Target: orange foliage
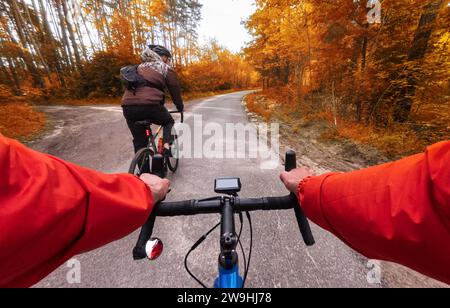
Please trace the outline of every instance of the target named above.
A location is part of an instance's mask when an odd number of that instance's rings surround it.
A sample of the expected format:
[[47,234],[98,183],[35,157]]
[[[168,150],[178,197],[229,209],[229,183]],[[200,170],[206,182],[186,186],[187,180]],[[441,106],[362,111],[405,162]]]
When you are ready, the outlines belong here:
[[199,52],[196,60],[183,67],[180,71],[180,75],[184,83],[184,87],[189,91],[196,92],[219,91],[234,89],[247,89],[255,85],[258,77],[252,66],[249,65],[241,55],[233,53],[221,46],[217,42],[213,41]]
[[45,128],[46,122],[46,118],[43,113],[35,111],[32,106],[24,103],[10,103],[8,104],[0,105],[0,132],[4,135],[11,138],[17,138],[28,139],[41,132]]
[[441,104],[449,104],[450,83],[450,34],[448,26],[450,19],[450,10],[445,1],[431,0],[424,2],[420,0],[382,1],[381,10],[381,23],[369,23],[367,1],[340,0],[334,1],[310,0],[257,0],[257,10],[246,23],[255,40],[246,50],[248,57],[261,74],[264,88],[282,87],[289,92],[291,100],[308,104],[313,108],[328,110],[351,119],[388,125],[397,120],[404,122],[405,118],[398,119],[397,114],[403,110],[408,117],[413,109],[408,101],[412,99],[415,105],[437,101]]
[[[246,24],[254,39],[246,50],[246,54],[260,74],[265,95],[282,106],[289,106],[291,112],[295,112],[304,117],[317,113],[327,114],[333,126],[337,122],[341,134],[357,139],[362,139],[350,131],[355,127],[373,125],[379,137],[367,138],[375,142],[384,132],[386,149],[390,143],[386,140],[392,137],[400,146],[393,146],[393,152],[400,151],[401,144],[413,152],[426,145],[450,137],[450,105],[450,7],[443,0],[428,0],[370,1],[381,4],[380,23],[374,23],[368,17],[372,7],[368,7],[368,1],[340,0],[333,1],[311,0],[256,0],[257,10],[249,19]],[[402,133],[409,138],[399,138]]]

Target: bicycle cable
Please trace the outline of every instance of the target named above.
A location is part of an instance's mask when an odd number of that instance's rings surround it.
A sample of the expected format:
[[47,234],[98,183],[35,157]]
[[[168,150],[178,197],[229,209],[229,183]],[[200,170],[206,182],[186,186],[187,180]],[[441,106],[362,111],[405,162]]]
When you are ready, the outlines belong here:
[[[244,250],[243,245],[241,241],[241,237],[243,229],[243,219],[242,212],[239,212],[239,216],[240,224],[241,224],[239,233],[238,238],[238,242],[242,253],[244,266],[244,275],[247,271],[247,266],[246,255]],[[242,285],[242,288],[244,288],[244,282]]]
[[208,237],[211,233],[221,225],[220,221],[219,223],[212,228],[204,235],[194,244],[186,255],[185,257],[184,264],[186,270],[191,277],[199,284],[204,288],[207,288],[207,286],[198,279],[189,269],[187,262],[188,259],[190,254]]
[[[241,239],[241,237],[243,230],[243,226],[244,222],[242,212],[239,212],[239,218],[241,226],[240,227],[239,235],[235,234],[238,236],[238,242],[243,256],[244,272],[244,276],[242,286],[244,289],[247,278],[249,271],[252,252],[253,240],[253,231],[250,213],[246,211],[246,216],[249,223],[250,235],[250,245],[248,257],[248,261]],[[209,288],[205,284],[198,279],[190,270],[187,262],[189,257],[191,253],[201,245],[211,233],[219,227],[222,224],[219,222],[204,235],[197,240],[186,255],[184,260],[184,264],[185,268],[188,273],[198,284],[204,288]]]
[[251,258],[252,254],[253,238],[253,229],[252,224],[251,217],[249,212],[246,212],[247,219],[249,224],[250,234],[250,246],[249,250],[248,261],[245,274],[244,273],[243,286],[244,286],[246,282],[250,266]]

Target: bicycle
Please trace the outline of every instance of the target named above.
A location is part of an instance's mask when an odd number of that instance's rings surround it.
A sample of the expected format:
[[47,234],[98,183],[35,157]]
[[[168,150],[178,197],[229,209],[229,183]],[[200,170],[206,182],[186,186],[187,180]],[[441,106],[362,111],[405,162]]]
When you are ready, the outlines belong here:
[[[184,264],[185,268],[191,277],[204,288],[208,287],[196,277],[189,269],[187,262],[190,254],[203,243],[210,234],[220,226],[220,251],[218,265],[219,272],[213,288],[244,288],[246,282],[251,260],[253,241],[253,230],[250,212],[260,210],[285,210],[294,209],[297,221],[303,240],[307,246],[313,246],[315,242],[309,223],[298,202],[297,196],[293,194],[283,197],[271,197],[252,199],[242,199],[238,197],[238,193],[241,189],[241,182],[239,178],[220,178],[215,180],[215,192],[222,195],[206,199],[175,202],[163,202],[155,206],[150,217],[142,228],[136,245],[133,250],[133,257],[135,261],[146,259],[154,260],[160,256],[163,250],[163,242],[157,238],[151,238],[156,217],[192,216],[202,214],[221,214],[221,221],[198,240],[185,256]],[[247,260],[241,240],[243,225],[243,213],[245,213],[249,224],[250,234],[250,246]],[[290,171],[296,168],[296,153],[289,150],[286,154],[285,170]],[[240,276],[237,248],[239,244],[244,260],[244,276]],[[240,232],[236,233],[234,214],[239,214],[240,224]]]
[[[130,166],[129,173],[134,174],[152,173],[156,174],[153,169],[159,170],[158,176],[162,177],[166,177],[167,169],[174,173],[177,171],[179,164],[179,146],[178,137],[176,133],[173,135],[174,139],[171,145],[171,155],[163,156],[162,149],[163,140],[161,134],[164,126],[159,126],[154,135],[152,128],[153,123],[149,121],[138,121],[134,124],[146,128],[146,134],[148,138],[148,146],[138,151],[135,155]],[[184,123],[184,113],[177,111],[169,111],[170,114],[174,114],[179,113],[181,116],[181,123]],[[162,166],[157,167],[153,164],[162,164]],[[157,156],[156,160],[152,159]]]

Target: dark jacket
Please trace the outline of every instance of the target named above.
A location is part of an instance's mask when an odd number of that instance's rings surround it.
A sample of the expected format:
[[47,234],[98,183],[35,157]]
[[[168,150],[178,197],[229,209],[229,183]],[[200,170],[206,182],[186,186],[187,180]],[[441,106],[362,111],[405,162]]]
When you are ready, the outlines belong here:
[[183,110],[184,107],[181,95],[181,89],[175,72],[170,68],[165,78],[162,74],[151,68],[139,66],[138,69],[138,73],[152,84],[155,87],[141,87],[137,89],[136,94],[132,91],[126,90],[122,99],[122,106],[133,106],[152,105],[163,104],[165,96],[165,89],[168,89],[172,99],[178,110]]

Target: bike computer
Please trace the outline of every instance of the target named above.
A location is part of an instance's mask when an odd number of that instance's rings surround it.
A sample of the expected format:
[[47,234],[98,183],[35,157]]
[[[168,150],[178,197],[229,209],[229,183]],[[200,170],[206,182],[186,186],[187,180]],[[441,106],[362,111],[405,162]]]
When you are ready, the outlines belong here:
[[236,194],[241,191],[241,182],[239,178],[219,178],[215,180],[215,192],[221,194],[235,195]]

